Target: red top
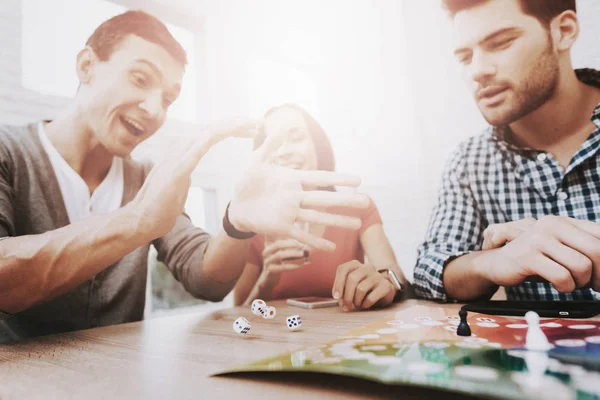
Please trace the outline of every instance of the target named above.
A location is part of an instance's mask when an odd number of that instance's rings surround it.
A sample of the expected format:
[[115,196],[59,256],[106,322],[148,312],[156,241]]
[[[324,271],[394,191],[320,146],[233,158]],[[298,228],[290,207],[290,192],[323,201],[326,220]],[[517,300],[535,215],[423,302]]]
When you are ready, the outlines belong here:
[[[327,210],[328,213],[357,217],[361,219],[362,225],[358,231],[335,227],[326,227],[322,237],[336,244],[336,250],[332,252],[314,249],[310,249],[310,263],[295,270],[282,272],[279,280],[272,292],[272,299],[314,296],[331,297],[331,292],[337,269],[340,265],[352,260],[364,261],[364,251],[360,242],[360,237],[365,230],[373,225],[382,223],[379,213],[372,199],[367,209],[358,209],[347,207],[332,207]],[[258,235],[252,238],[247,262],[262,268],[263,263],[262,252],[264,248],[264,235]]]

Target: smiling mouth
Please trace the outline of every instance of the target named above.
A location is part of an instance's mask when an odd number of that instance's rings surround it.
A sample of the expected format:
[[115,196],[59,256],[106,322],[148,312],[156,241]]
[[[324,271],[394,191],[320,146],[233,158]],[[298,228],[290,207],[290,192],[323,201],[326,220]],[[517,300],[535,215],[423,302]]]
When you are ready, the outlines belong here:
[[138,122],[130,118],[124,116],[120,116],[119,118],[124,127],[134,136],[139,137],[139,136],[143,136],[145,132],[145,128]]

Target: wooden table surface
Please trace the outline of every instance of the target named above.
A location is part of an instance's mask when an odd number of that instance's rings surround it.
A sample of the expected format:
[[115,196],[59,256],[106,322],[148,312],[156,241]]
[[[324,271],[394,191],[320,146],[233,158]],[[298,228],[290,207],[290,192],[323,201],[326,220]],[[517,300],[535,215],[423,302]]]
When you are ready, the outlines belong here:
[[[244,376],[210,377],[213,373],[307,346],[330,341],[349,331],[381,318],[396,309],[418,304],[438,307],[435,303],[410,300],[387,309],[345,313],[334,307],[311,310],[289,307],[283,301],[272,302],[277,308],[277,317],[273,320],[264,320],[251,314],[249,308],[238,307],[201,315],[191,314],[163,317],[135,323],[93,329],[45,337],[9,345],[0,345],[0,400],[41,398],[46,399],[113,399],[117,398],[180,399],[279,399],[332,398],[362,399],[381,398],[435,398],[464,399],[470,397],[427,389],[404,386],[390,386],[348,377],[313,374],[249,374]],[[253,323],[248,337],[239,337],[232,329],[233,320],[242,315]],[[301,314],[304,326],[302,331],[290,332],[285,325],[285,316]],[[458,309],[460,305],[444,305]]]

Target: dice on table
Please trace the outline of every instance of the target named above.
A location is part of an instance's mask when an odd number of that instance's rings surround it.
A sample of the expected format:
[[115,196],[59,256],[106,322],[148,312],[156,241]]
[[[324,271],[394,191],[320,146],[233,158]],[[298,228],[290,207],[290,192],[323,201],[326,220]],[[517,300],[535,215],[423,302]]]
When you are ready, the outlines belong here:
[[263,316],[266,308],[267,307],[266,302],[260,299],[257,299],[252,302],[251,309],[252,313],[259,316]]
[[302,325],[302,321],[300,315],[292,315],[294,316],[287,317],[286,322],[287,320],[287,325],[290,330],[295,331],[300,329]]
[[238,317],[233,324],[233,330],[237,333],[241,335],[245,335],[250,330],[251,326],[250,322],[246,319],[242,317]]
[[263,318],[268,319],[274,319],[276,315],[276,308],[273,306],[266,306],[265,310],[263,314]]

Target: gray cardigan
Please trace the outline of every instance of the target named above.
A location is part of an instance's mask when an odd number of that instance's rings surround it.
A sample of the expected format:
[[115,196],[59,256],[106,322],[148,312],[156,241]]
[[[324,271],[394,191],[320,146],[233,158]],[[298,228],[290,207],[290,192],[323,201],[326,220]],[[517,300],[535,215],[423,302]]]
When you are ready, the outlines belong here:
[[[71,291],[59,297],[14,315],[0,318],[0,342],[9,340],[140,320],[143,316],[145,302],[148,254],[150,242],[134,251]],[[0,126],[0,237],[39,234],[69,225],[69,221],[59,185],[48,157],[43,148],[38,136],[38,123],[17,127]],[[199,228],[193,226],[189,218],[183,213],[169,234],[152,242],[158,252],[158,258],[168,266],[174,277],[182,283],[188,292],[198,297],[212,301],[220,301],[232,288],[235,282],[220,284],[209,280],[203,273],[203,258],[210,236]],[[141,187],[151,166],[124,159],[124,189],[122,206],[131,201]]]

